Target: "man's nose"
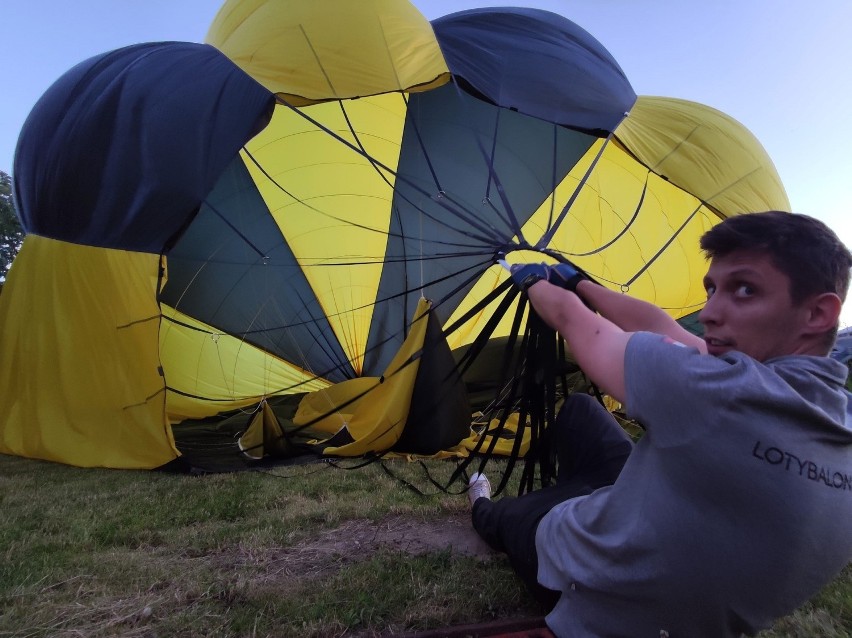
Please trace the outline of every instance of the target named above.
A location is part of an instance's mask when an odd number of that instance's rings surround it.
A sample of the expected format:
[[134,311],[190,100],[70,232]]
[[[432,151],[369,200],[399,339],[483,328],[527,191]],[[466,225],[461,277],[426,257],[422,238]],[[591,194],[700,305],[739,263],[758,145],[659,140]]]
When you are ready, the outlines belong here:
[[702,325],[711,324],[718,324],[719,320],[719,311],[720,313],[719,304],[715,294],[708,298],[704,306],[698,315],[698,320]]

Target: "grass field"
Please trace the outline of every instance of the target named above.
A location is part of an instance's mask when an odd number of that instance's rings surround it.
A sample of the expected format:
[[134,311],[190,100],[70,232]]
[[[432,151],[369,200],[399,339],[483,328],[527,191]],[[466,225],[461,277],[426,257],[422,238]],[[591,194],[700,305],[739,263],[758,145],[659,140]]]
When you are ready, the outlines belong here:
[[[348,471],[320,463],[258,472],[196,476],[113,470],[88,470],[0,455],[0,636],[210,636],[281,636],[398,635],[419,630],[508,618],[540,616],[541,611],[519,585],[504,559],[487,551],[469,528],[467,498],[445,494],[430,486],[417,463],[389,462],[392,472],[434,494],[420,497],[375,464]],[[761,637],[852,636],[852,569],[848,569],[811,602]],[[428,468],[440,479],[446,480],[454,466],[447,462],[431,462]]]

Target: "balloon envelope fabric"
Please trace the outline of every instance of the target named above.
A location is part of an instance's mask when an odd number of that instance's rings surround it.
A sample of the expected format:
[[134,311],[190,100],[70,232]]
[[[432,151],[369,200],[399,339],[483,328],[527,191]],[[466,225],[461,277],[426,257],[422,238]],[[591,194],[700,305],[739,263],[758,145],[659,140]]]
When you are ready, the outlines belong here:
[[[0,451],[84,465],[155,468],[180,455],[168,424],[238,409],[253,412],[271,397],[322,391],[351,379],[384,379],[406,350],[409,381],[398,384],[401,408],[386,420],[395,433],[369,452],[383,452],[404,434],[411,404],[421,405],[416,380],[427,348],[409,339],[425,298],[437,325],[453,326],[434,346],[460,352],[487,329],[495,341],[512,333],[514,311],[500,304],[507,273],[496,262],[571,260],[599,282],[659,304],[678,320],[694,314],[704,302],[699,235],[726,216],[790,206],[772,162],[756,139],[737,122],[710,107],[674,98],[637,96],[615,59],[589,33],[562,16],[534,9],[494,8],[457,12],[429,23],[407,0],[231,1],[224,3],[203,44],[161,43],[129,47],[83,63],[61,78],[34,110],[21,135],[15,163],[15,195],[28,235],[0,301],[2,349],[14,355],[14,371],[0,372]],[[435,401],[417,416],[424,424],[448,418]],[[463,410],[453,408],[454,432],[469,434]],[[122,86],[120,99],[96,99],[97,91]],[[116,336],[134,332],[132,343]]]

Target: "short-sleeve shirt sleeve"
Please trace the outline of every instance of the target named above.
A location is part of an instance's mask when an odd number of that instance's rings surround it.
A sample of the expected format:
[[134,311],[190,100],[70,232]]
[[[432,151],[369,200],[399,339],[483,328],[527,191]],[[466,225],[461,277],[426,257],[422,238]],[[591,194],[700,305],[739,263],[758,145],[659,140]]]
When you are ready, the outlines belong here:
[[669,436],[672,444],[689,434],[687,425],[701,422],[697,415],[713,415],[730,408],[736,401],[738,377],[745,378],[748,358],[740,353],[731,353],[719,358],[703,354],[696,348],[687,346],[661,335],[641,332],[631,336],[625,354],[625,376],[627,413],[629,417],[638,421],[663,444]]

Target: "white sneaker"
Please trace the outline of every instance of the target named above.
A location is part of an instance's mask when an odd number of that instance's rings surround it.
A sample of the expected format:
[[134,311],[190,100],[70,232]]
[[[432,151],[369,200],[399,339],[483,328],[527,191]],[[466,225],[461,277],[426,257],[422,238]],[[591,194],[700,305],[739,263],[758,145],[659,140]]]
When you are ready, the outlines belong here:
[[471,505],[471,507],[478,498],[485,498],[490,500],[491,496],[491,487],[487,477],[483,474],[476,472],[470,478],[469,482],[468,497]]

